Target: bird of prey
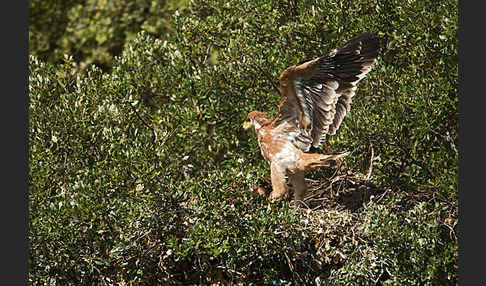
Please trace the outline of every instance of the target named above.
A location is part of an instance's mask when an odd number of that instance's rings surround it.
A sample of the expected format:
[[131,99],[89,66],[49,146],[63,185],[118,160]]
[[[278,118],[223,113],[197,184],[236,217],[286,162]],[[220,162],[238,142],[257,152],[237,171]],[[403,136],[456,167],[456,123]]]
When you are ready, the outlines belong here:
[[348,153],[333,153],[327,154],[309,153],[323,144],[329,135],[334,135],[340,126],[344,117],[350,110],[350,105],[356,89],[356,85],[370,71],[380,52],[380,40],[374,33],[366,32],[352,38],[339,48],[325,55],[303,63],[287,67],[280,75],[280,87],[281,99],[277,116],[273,120],[265,112],[251,111],[243,124],[245,131],[254,126],[262,156],[270,163],[272,188],[271,197],[272,201],[278,200],[288,195],[287,177],[294,190],[294,198],[296,202],[303,201],[307,188],[304,178],[304,171],[317,167],[325,166],[331,161],[344,157]]

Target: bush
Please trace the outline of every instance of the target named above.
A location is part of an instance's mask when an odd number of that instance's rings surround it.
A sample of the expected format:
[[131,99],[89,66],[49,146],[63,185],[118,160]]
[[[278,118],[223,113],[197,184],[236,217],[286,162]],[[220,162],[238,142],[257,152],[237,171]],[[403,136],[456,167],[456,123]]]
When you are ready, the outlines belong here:
[[383,285],[449,285],[455,276],[457,262],[455,257],[457,252],[457,245],[445,242],[454,237],[444,237],[444,223],[440,218],[440,210],[429,211],[425,202],[421,202],[404,211],[400,205],[401,195],[387,200],[385,204],[379,204],[371,202],[365,206],[363,211],[359,216],[359,222],[355,225],[355,229],[367,243],[362,243],[358,246],[350,244],[343,245],[341,249],[348,257],[342,267],[332,272],[329,278],[333,285],[347,285],[352,284],[371,285],[380,280]]
[[165,38],[166,33],[171,30],[171,26],[167,19],[167,15],[178,9],[183,9],[185,1],[117,1],[95,0],[46,1],[33,0],[29,2],[29,33],[30,53],[53,63],[61,63],[64,54],[72,55],[79,64],[77,68],[83,71],[93,63],[106,70],[111,69],[114,56],[119,55],[126,44],[135,38],[136,34],[140,31],[146,31],[157,37]]
[[[457,281],[457,109],[457,2],[446,2],[432,5],[426,1],[376,3],[368,0],[344,4],[315,1],[189,1],[173,14],[164,14],[164,2],[126,4],[131,13],[99,28],[96,20],[84,26],[81,14],[96,18],[99,13],[118,13],[121,6],[99,2],[62,2],[67,13],[48,19],[40,16],[31,23],[30,31],[43,31],[49,21],[67,21],[67,30],[77,31],[75,36],[53,31],[52,35],[40,33],[45,41],[79,51],[65,56],[55,66],[42,60],[62,54],[49,46],[42,55],[33,48],[29,60],[29,182],[29,240],[29,284],[208,284],[214,282],[256,284],[355,284],[454,285]],[[251,189],[270,171],[260,154],[254,135],[242,132],[241,124],[249,111],[256,109],[276,114],[279,97],[271,85],[286,66],[326,53],[351,37],[366,30],[376,31],[383,38],[383,54],[372,72],[359,85],[352,109],[329,144],[334,151],[352,151],[344,166],[313,172],[309,177],[324,182],[335,171],[350,179],[360,181],[350,173],[365,173],[369,166],[371,149],[375,156],[370,184],[380,190],[380,200],[363,196],[353,209],[342,203],[342,197],[350,193],[360,195],[359,188],[332,189],[333,206],[312,211],[295,210],[286,202],[268,204],[264,198],[251,196]],[[144,30],[125,43],[125,36],[137,33],[136,23],[151,23],[155,19],[172,27],[162,39]],[[97,61],[111,65],[108,71],[86,64]],[[103,5],[107,9],[84,11],[93,5]],[[81,63],[87,66],[82,74],[76,71]],[[99,44],[103,54],[90,49]]]

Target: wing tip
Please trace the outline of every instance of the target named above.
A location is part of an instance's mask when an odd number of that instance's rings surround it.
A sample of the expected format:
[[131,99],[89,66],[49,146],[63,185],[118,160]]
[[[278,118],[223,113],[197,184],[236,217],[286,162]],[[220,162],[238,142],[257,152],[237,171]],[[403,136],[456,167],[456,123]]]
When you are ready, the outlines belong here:
[[376,59],[379,55],[381,51],[381,38],[376,33],[369,31],[357,35],[348,40],[348,41],[337,50],[337,54],[348,55],[354,55],[363,57],[363,61],[364,60]]

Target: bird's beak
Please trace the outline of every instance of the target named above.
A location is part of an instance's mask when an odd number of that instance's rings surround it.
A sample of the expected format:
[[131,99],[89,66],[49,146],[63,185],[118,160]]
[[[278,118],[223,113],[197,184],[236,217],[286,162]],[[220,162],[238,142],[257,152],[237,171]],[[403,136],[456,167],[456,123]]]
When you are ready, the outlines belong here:
[[249,130],[247,129],[251,128],[252,124],[249,122],[245,121],[243,124],[243,127],[245,130]]

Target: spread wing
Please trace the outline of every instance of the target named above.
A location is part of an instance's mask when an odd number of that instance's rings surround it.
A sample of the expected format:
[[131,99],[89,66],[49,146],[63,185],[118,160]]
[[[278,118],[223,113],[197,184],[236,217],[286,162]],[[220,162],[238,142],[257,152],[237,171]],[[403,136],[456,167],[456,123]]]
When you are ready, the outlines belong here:
[[278,122],[287,122],[295,125],[299,130],[298,135],[294,137],[294,144],[303,151],[308,151],[310,146],[319,147],[327,135],[334,135],[338,129],[345,115],[349,112],[352,98],[355,94],[356,84],[369,72],[379,53],[380,47],[380,42],[377,36],[371,33],[364,33],[354,37],[338,49],[333,51],[328,54],[302,64],[288,67],[280,76],[280,86],[282,98],[279,108]]

